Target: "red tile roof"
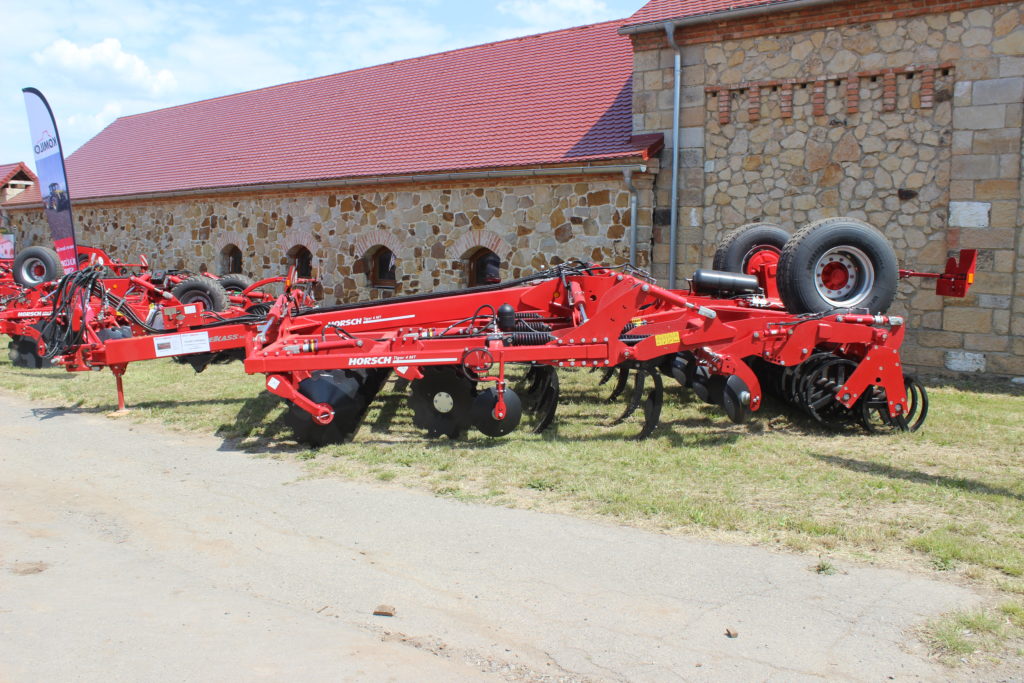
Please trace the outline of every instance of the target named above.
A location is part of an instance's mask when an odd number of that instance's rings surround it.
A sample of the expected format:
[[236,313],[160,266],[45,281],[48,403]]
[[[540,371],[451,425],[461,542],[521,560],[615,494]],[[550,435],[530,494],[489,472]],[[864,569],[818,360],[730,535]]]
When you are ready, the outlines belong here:
[[[566,163],[648,156],[661,143],[661,135],[631,140],[631,90],[632,52],[630,40],[617,34],[620,20],[461,49],[119,118],[66,159],[72,198],[95,198],[272,183]],[[21,195],[6,205],[30,203],[33,198]]]
[[795,0],[651,0],[623,23],[624,28],[641,24],[662,22],[667,20],[688,18],[721,13],[743,8],[767,5],[791,3]]
[[9,164],[0,164],[0,186],[5,185],[20,173],[24,173],[33,183],[37,183],[38,179],[34,172],[23,162],[17,162]]

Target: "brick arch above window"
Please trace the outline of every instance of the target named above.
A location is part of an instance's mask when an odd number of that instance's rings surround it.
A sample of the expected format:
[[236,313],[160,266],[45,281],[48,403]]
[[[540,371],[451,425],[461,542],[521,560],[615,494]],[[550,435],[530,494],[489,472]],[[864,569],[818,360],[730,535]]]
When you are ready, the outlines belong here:
[[357,237],[354,241],[355,252],[358,257],[365,257],[372,248],[379,246],[384,246],[397,255],[401,247],[401,243],[399,239],[389,232],[379,229],[375,229],[366,232]]
[[247,244],[247,238],[245,233],[233,230],[217,230],[213,243],[215,253],[220,254],[225,247],[232,244],[242,248]]
[[505,240],[495,233],[487,230],[471,230],[456,241],[452,249],[452,255],[462,259],[468,258],[472,252],[482,247],[488,249],[498,255],[503,261],[507,261],[511,255],[511,247]]
[[307,230],[293,228],[286,231],[284,235],[280,238],[281,246],[287,250],[291,250],[298,246],[302,246],[309,250],[312,255],[316,256],[320,244],[311,232]]

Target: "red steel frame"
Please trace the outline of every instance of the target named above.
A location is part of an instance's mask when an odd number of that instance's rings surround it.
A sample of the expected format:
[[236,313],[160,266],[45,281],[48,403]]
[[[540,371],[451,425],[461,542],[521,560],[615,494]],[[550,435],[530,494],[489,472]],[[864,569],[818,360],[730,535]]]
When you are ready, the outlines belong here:
[[[560,367],[609,367],[632,361],[645,362],[687,351],[711,375],[736,376],[746,385],[746,409],[756,412],[763,403],[761,383],[747,360],[753,357],[777,366],[796,367],[821,350],[857,362],[857,367],[835,393],[836,400],[849,409],[873,386],[884,390],[891,418],[908,412],[908,399],[899,352],[906,328],[900,317],[835,312],[817,315],[796,315],[781,309],[777,301],[732,300],[664,289],[637,274],[593,266],[582,266],[508,285],[311,310],[305,293],[289,286],[261,323],[224,321],[211,326],[200,311],[164,308],[166,334],[101,341],[89,322],[85,342],[60,359],[70,372],[110,367],[118,381],[119,407],[123,407],[122,375],[130,362],[193,352],[245,349],[245,372],[266,374],[267,390],[294,403],[325,425],[334,418],[331,406],[313,402],[300,392],[299,384],[317,370],[389,368],[408,380],[421,377],[421,368],[440,365],[462,366],[484,381],[494,381],[499,393],[493,416],[503,419],[506,363],[534,363]],[[965,249],[959,261],[951,258],[944,274],[901,272],[901,276],[936,277],[938,293],[962,297],[973,280],[977,252]],[[512,331],[497,327],[498,311],[504,304],[530,325],[547,325],[547,333]],[[181,349],[171,354],[161,351],[161,344]],[[295,281],[291,272],[285,285]]]

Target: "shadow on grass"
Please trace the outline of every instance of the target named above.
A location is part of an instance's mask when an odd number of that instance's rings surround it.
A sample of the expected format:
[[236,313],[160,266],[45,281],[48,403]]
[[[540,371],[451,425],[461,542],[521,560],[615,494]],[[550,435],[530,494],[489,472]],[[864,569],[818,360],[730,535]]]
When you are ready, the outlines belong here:
[[1013,383],[1009,378],[1001,377],[975,377],[927,376],[922,379],[926,389],[939,388],[945,388],[984,394],[1000,394],[1020,397],[1024,397],[1024,384]]
[[810,455],[821,461],[856,472],[860,472],[918,483],[932,485],[974,493],[1000,496],[1024,502],[1024,495],[1005,488],[994,486],[972,479],[929,474],[917,471],[904,469],[882,464],[837,456],[817,454]]
[[[236,402],[244,402],[233,422],[220,425],[214,434],[224,440],[220,450],[238,450],[249,453],[263,454],[301,450],[302,446],[288,441],[291,436],[284,422],[284,402],[276,396],[268,393],[263,393],[248,399],[240,399]],[[268,421],[268,416],[275,411],[279,412],[276,418]]]
[[[41,420],[50,419],[68,414],[102,414],[109,413],[116,409],[116,404],[89,406],[85,406],[81,402],[68,406],[32,408],[30,413]],[[130,402],[125,405],[128,410],[137,409],[162,409],[185,406],[219,405],[243,402],[247,399],[223,399],[191,400],[165,400]]]
[[57,370],[57,372],[49,372],[45,370],[17,369],[3,369],[2,373],[6,375],[29,377],[35,379],[60,380],[64,381],[74,379],[78,373],[67,372],[59,368],[52,368],[48,370]]

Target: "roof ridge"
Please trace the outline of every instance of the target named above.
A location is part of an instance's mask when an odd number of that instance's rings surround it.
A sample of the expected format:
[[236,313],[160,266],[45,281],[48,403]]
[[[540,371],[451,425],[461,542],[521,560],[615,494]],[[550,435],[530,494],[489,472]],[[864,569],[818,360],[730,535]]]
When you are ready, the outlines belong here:
[[598,22],[509,38],[423,55],[360,67],[353,69],[281,83],[203,99],[118,117],[114,122],[171,110],[277,89],[302,83],[311,83],[345,74],[352,74],[373,69],[377,69],[403,63],[410,63],[457,53],[481,49],[505,43],[512,43],[556,34],[595,28],[604,25],[622,25],[628,18]]

